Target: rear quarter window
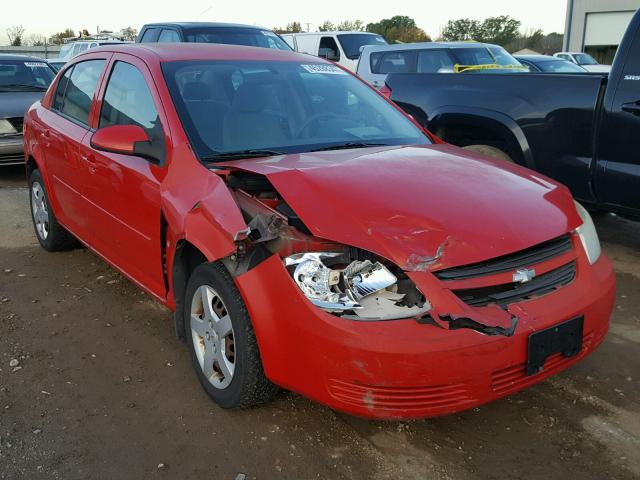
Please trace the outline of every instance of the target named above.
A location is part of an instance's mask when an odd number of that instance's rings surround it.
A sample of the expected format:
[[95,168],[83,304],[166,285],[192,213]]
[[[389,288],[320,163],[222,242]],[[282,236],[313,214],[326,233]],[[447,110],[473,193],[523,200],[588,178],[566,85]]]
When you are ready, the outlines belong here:
[[378,74],[403,73],[415,73],[416,51],[397,51],[395,52],[376,52],[371,54],[370,58],[371,72]]

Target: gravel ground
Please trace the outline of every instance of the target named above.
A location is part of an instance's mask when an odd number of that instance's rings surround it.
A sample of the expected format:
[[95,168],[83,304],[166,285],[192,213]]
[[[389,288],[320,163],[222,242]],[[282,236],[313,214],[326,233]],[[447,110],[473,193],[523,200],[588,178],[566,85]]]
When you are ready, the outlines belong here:
[[640,479],[640,225],[611,215],[599,216],[596,221],[605,252],[614,260],[619,289],[610,334],[598,351],[576,366],[531,389],[462,414],[422,421],[400,422],[367,421],[334,412],[289,392],[264,407],[243,411],[223,411],[207,399],[192,372],[186,347],[174,337],[169,312],[84,248],[52,255],[40,249],[32,233],[21,167],[0,170],[0,465],[0,479],[127,479],[162,478],[235,480],[242,473],[249,479],[521,479]]

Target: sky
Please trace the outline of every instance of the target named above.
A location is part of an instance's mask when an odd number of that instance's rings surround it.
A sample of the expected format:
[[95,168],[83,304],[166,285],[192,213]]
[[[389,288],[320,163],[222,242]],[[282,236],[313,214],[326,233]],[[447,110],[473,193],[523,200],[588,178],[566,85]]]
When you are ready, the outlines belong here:
[[6,29],[15,25],[23,25],[26,29],[25,35],[36,34],[50,35],[70,27],[76,31],[85,28],[93,34],[99,24],[100,29],[116,31],[128,26],[138,29],[145,23],[157,21],[215,21],[245,23],[270,27],[284,27],[289,22],[300,21],[305,29],[308,22],[312,32],[327,19],[333,22],[360,19],[367,23],[397,15],[406,15],[415,19],[418,26],[435,39],[448,20],[467,17],[481,20],[490,16],[509,15],[521,21],[523,29],[542,29],[546,33],[564,31],[566,0],[541,0],[533,1],[511,0],[396,0],[390,1],[354,0],[323,0],[315,3],[307,0],[266,1],[248,0],[231,1],[189,0],[178,2],[171,0],[109,0],[105,2],[95,2],[84,0],[42,0],[20,1],[2,0],[11,3],[11,7],[3,9],[0,19],[0,44],[7,44]]

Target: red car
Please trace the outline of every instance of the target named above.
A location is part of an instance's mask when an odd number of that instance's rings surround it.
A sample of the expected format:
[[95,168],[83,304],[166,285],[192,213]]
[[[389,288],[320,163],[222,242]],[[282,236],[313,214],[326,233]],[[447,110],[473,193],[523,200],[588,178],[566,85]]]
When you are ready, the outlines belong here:
[[366,83],[330,62],[308,55],[239,46],[154,44],[103,47],[78,56],[60,72],[42,101],[30,108],[25,121],[25,145],[34,227],[41,246],[50,251],[73,247],[76,238],[173,311],[177,335],[188,343],[193,364],[204,390],[222,407],[244,407],[270,400],[282,386],[341,411],[376,418],[428,417],[467,409],[532,385],[580,360],[595,349],[605,337],[614,298],[614,274],[587,212],[573,201],[568,189],[534,172],[442,144]]

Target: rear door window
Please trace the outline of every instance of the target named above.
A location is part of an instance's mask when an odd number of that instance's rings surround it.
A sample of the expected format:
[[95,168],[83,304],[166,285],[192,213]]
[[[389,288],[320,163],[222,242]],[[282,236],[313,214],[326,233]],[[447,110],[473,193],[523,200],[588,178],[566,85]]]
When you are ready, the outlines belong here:
[[[60,103],[58,92],[53,107],[63,114],[84,125],[88,125],[89,114],[98,82],[105,64],[105,60],[97,59],[78,63],[74,65],[66,85],[62,98]],[[58,90],[62,86],[58,84]]]
[[176,42],[180,42],[181,41],[179,35],[176,30],[168,29],[163,29],[160,34],[157,41],[160,43]]
[[397,73],[415,73],[416,53],[415,49],[410,51],[380,52],[372,53],[370,61],[372,73],[384,74]]
[[452,73],[454,69],[454,61],[446,50],[422,50],[418,52],[416,71],[418,73]]

